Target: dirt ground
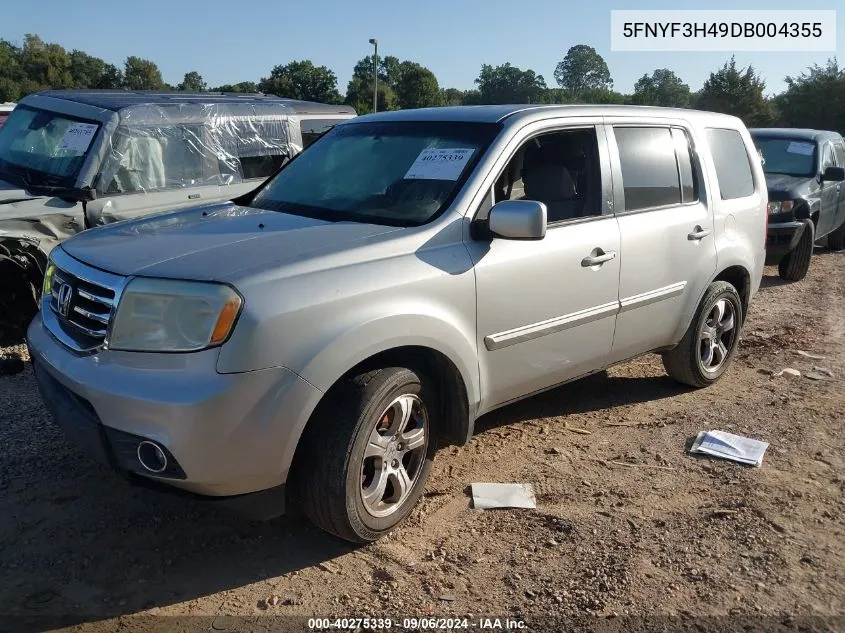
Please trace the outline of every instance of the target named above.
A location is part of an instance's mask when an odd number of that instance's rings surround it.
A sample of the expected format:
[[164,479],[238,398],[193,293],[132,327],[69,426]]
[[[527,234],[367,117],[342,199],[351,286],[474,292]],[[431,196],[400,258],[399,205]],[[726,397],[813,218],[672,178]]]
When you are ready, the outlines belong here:
[[[527,630],[740,630],[735,617],[754,630],[845,631],[845,394],[845,253],[816,252],[807,280],[787,285],[769,268],[745,326],[739,354],[726,377],[713,388],[694,392],[668,380],[657,357],[648,356],[482,417],[469,446],[439,452],[425,496],[408,523],[377,544],[356,548],[328,536],[296,517],[252,524],[222,512],[131,487],[68,444],[42,408],[29,367],[21,374],[0,380],[0,630],[37,630],[75,623],[74,630],[307,630],[307,621],[287,616],[392,617],[401,626],[403,616],[468,616],[472,627],[482,615],[523,619]],[[761,469],[687,455],[684,450],[698,431],[717,428],[771,442]],[[537,510],[480,511],[470,508],[468,485],[483,481],[532,482],[538,494]],[[771,375],[789,366],[804,373],[815,365],[833,371],[835,380]],[[818,361],[796,353],[800,350],[827,358]]]

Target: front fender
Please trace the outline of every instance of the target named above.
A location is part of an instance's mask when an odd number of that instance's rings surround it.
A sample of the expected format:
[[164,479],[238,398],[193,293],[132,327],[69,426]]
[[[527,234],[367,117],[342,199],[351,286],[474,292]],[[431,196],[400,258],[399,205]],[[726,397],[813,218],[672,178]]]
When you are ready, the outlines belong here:
[[[475,410],[480,397],[479,375],[477,361],[477,352],[472,339],[451,325],[429,315],[417,314],[403,314],[370,321],[349,329],[331,340],[302,366],[293,370],[321,392],[325,392],[352,368],[377,354],[402,347],[417,346],[432,349],[444,355],[455,365],[466,387],[470,410]],[[319,404],[319,399],[313,399],[307,403],[308,409],[292,420],[285,421],[293,426],[289,431],[289,440],[282,453],[282,471],[287,472],[291,467],[298,443],[313,412]]]
[[360,324],[344,332],[329,342],[297,371],[304,378],[319,389],[326,391],[341,377],[352,368],[369,358],[383,352],[402,347],[415,346],[431,349],[442,354],[456,366],[466,387],[470,405],[478,403],[480,396],[480,387],[477,354],[474,337],[471,332],[462,332],[451,324],[432,315],[420,314],[399,314]]

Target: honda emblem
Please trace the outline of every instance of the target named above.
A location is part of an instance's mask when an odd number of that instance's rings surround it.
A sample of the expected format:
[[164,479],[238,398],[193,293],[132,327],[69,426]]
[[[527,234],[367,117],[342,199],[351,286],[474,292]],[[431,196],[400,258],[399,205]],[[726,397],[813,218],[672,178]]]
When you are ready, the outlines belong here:
[[73,295],[73,288],[66,283],[61,285],[58,295],[57,304],[58,311],[61,316],[67,317],[70,309],[71,302]]

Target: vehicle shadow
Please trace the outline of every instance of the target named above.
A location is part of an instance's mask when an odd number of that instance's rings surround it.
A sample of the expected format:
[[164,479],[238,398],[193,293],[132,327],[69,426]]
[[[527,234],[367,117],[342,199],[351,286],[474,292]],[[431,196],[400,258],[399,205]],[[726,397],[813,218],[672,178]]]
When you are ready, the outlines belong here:
[[[0,437],[8,440],[7,451],[0,456],[0,515],[11,519],[0,523],[0,568],[8,580],[0,585],[0,600],[18,631],[37,631],[128,615],[210,596],[249,585],[255,602],[229,604],[225,595],[200,607],[204,613],[261,613],[261,601],[276,593],[283,600],[308,600],[290,589],[285,576],[354,551],[356,547],[328,535],[298,517],[283,517],[266,522],[249,522],[223,510],[140,488],[135,488],[70,445],[41,406],[29,363],[22,374],[0,379],[0,400],[10,403],[0,419]],[[615,406],[672,397],[684,389],[666,377],[610,377],[604,372],[529,398],[482,417],[475,426],[477,434],[514,422],[606,409]]]
[[676,396],[689,390],[667,376],[647,377],[631,377],[609,376],[606,371],[597,373],[506,406],[483,416],[477,420],[475,430],[477,434],[508,424],[544,418],[599,411],[623,405],[655,401]]

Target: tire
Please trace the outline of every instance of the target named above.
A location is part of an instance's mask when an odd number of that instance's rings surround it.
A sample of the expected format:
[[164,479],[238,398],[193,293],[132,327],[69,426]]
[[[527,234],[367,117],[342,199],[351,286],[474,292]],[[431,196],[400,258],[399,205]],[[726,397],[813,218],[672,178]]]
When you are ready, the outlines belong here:
[[[710,284],[683,339],[676,347],[662,355],[664,367],[671,378],[683,384],[698,388],[706,387],[718,381],[732,361],[739,339],[739,333],[743,320],[742,303],[736,288],[728,282],[717,281]],[[716,311],[718,305],[722,306],[722,313],[720,317]],[[732,317],[730,327],[726,327],[729,316]],[[708,343],[717,340],[721,347]],[[708,339],[704,334],[709,333]]]
[[806,220],[804,230],[796,247],[785,256],[778,265],[779,275],[782,279],[789,281],[801,281],[806,275],[808,271],[813,251],[814,241],[814,226],[811,220]]
[[845,249],[845,221],[841,226],[829,234],[827,239],[828,249],[835,251],[839,251]]
[[[318,527],[347,541],[358,543],[373,542],[397,526],[411,511],[421,495],[431,468],[436,449],[430,416],[439,410],[435,390],[424,376],[408,368],[388,367],[356,376],[337,387],[320,406],[306,429],[295,469],[294,481],[303,513]],[[412,449],[402,445],[407,441],[421,444]],[[405,486],[403,493],[399,484],[403,481]]]

